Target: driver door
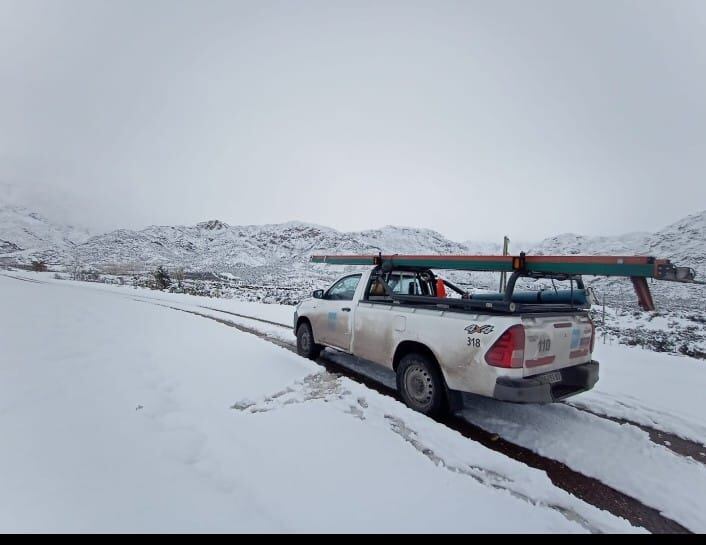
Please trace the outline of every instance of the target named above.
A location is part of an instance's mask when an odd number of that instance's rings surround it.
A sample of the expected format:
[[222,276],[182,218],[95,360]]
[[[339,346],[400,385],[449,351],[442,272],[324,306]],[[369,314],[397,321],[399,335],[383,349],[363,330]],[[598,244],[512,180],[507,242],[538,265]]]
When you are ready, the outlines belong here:
[[352,326],[351,319],[354,309],[353,301],[356,289],[361,279],[362,274],[353,274],[340,279],[327,291],[319,302],[318,317],[315,327],[317,342],[350,351]]

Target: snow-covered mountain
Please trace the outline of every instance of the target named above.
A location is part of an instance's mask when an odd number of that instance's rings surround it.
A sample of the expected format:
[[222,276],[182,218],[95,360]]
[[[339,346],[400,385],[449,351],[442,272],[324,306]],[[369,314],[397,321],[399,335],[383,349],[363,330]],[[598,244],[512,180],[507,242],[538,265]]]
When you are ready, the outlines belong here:
[[[0,258],[22,262],[39,255],[54,264],[82,263],[95,266],[118,265],[144,269],[160,264],[195,271],[226,271],[251,267],[262,268],[285,268],[294,264],[304,264],[312,253],[359,253],[494,254],[502,251],[499,243],[477,241],[455,242],[430,229],[391,226],[355,232],[344,232],[324,226],[301,222],[289,222],[280,224],[232,226],[216,219],[189,226],[151,226],[141,230],[122,229],[90,237],[86,231],[54,223],[26,208],[14,205],[0,206]],[[677,264],[694,266],[702,279],[706,274],[706,210],[684,218],[654,233],[632,233],[619,236],[594,237],[568,233],[550,237],[535,245],[521,244],[530,254],[550,255],[599,254],[642,254],[668,258]],[[519,251],[517,244],[512,244],[511,252]]]
[[36,253],[43,252],[59,256],[83,242],[89,237],[89,233],[85,230],[68,225],[63,225],[55,223],[37,213],[22,206],[6,204],[0,206],[0,255],[12,254],[28,257]]
[[498,255],[502,254],[502,244],[498,242],[492,242],[472,240],[463,241],[463,245],[468,249],[468,253],[472,255]]
[[231,226],[216,219],[191,226],[152,226],[139,231],[119,230],[93,237],[76,248],[76,253],[82,262],[95,265],[140,263],[149,266],[159,264],[182,266],[195,271],[227,270],[236,267],[280,266],[307,261],[310,255],[319,252],[354,253],[411,253],[416,252],[441,253],[463,253],[468,250],[464,245],[450,241],[433,230],[387,226],[374,230],[346,233],[327,227],[299,222],[265,225]]
[[[472,255],[501,255],[503,250],[503,244],[498,241],[491,242],[475,240],[467,240],[462,243],[468,249],[468,253]],[[537,245],[536,241],[529,241],[513,238],[509,242],[509,255],[516,255],[523,251],[526,252]]]
[[651,233],[638,232],[617,236],[588,236],[571,233],[566,233],[547,238],[531,248],[529,253],[537,255],[600,255],[623,255],[644,254],[646,250],[646,241]]
[[690,215],[647,237],[645,244],[645,254],[667,257],[676,263],[690,266],[697,270],[702,281],[706,275],[706,211]]
[[576,254],[597,255],[650,255],[662,258],[667,258],[677,265],[686,265],[695,268],[702,279],[706,274],[706,209],[704,211],[687,216],[672,224],[653,233],[640,232],[611,237],[592,237],[568,233],[547,238],[532,248],[529,253],[541,255],[572,255]]
[[[688,216],[653,233],[633,233],[612,237],[591,237],[573,234],[564,234],[547,238],[530,250],[529,254],[550,255],[572,255],[576,254],[595,255],[651,255],[656,257],[669,259],[678,266],[688,266],[695,269],[698,281],[706,279],[706,210]],[[659,309],[691,311],[701,307],[694,307],[694,300],[703,300],[703,286],[656,282],[651,285],[651,291]],[[597,278],[588,281],[599,293],[604,295],[610,304],[629,307],[635,305],[635,297],[629,281],[623,278]]]

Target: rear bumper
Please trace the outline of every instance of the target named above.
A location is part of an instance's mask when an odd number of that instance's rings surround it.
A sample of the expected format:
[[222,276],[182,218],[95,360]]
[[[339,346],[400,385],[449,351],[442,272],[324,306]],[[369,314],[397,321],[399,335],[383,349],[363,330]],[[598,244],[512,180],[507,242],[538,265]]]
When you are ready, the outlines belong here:
[[591,389],[598,380],[599,372],[599,364],[596,360],[591,362],[554,371],[561,374],[561,381],[550,383],[548,379],[553,373],[547,373],[520,379],[513,379],[505,377],[499,377],[496,381],[493,397],[500,400],[519,403],[548,403],[555,402]]

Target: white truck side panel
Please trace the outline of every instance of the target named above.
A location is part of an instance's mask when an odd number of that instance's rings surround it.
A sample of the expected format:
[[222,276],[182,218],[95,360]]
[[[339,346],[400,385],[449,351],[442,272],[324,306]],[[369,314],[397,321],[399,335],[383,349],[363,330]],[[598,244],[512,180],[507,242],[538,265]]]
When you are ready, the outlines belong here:
[[[439,364],[447,384],[451,388],[491,396],[498,376],[522,377],[522,369],[507,370],[489,366],[484,359],[485,354],[499,336],[512,325],[520,323],[519,317],[479,315],[439,310],[405,307],[392,304],[373,303],[361,301],[358,305],[357,316],[354,327],[353,353],[357,356],[379,363],[392,369],[396,349],[403,342],[410,341],[422,344],[431,350]],[[493,325],[489,333],[469,335],[465,328],[474,325]]]

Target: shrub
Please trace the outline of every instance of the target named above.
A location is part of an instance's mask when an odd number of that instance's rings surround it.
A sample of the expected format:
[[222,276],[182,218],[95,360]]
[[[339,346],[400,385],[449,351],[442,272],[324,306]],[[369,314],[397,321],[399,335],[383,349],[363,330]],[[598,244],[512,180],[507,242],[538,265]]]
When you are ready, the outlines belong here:
[[32,270],[36,272],[46,272],[47,270],[47,264],[42,260],[34,260],[36,261],[32,261]]
[[161,265],[152,273],[155,279],[155,287],[160,290],[168,288],[171,284],[171,280],[167,270]]

